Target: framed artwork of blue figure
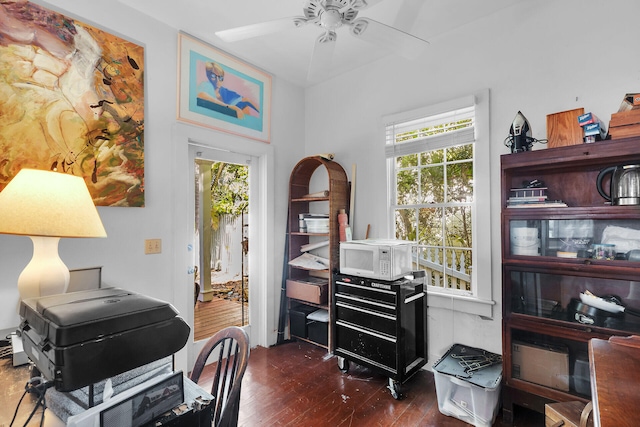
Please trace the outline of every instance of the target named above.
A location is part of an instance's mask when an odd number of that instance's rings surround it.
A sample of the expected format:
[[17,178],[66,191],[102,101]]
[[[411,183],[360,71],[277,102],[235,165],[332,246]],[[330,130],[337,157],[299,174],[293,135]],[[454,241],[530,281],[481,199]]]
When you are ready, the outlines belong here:
[[265,142],[270,142],[270,122],[271,76],[264,72],[244,62],[197,39],[181,33],[179,37],[179,53],[180,59],[178,95],[178,120],[216,129]]

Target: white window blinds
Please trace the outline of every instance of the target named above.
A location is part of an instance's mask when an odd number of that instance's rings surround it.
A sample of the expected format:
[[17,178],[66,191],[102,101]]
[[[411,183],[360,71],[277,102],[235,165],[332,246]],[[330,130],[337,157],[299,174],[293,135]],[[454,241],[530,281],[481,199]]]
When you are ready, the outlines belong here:
[[471,96],[427,108],[385,117],[386,141],[385,152],[387,158],[391,158],[474,142],[475,138],[475,106],[474,97]]

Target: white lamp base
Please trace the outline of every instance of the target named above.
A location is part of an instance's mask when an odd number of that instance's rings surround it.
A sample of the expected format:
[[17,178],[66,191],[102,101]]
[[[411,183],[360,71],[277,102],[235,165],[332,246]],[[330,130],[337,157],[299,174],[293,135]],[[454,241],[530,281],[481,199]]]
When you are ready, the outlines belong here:
[[70,275],[68,269],[59,256],[58,249],[59,237],[29,236],[33,242],[33,257],[19,276],[18,283],[18,288],[21,300],[37,297],[62,293],[66,292],[69,282]]

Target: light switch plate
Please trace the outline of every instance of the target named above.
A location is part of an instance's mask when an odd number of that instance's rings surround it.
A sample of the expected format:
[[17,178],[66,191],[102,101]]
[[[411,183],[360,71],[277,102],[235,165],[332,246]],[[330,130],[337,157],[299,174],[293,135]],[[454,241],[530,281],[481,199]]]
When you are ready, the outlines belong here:
[[145,242],[145,254],[157,254],[161,253],[162,249],[162,246],[161,239],[146,239]]

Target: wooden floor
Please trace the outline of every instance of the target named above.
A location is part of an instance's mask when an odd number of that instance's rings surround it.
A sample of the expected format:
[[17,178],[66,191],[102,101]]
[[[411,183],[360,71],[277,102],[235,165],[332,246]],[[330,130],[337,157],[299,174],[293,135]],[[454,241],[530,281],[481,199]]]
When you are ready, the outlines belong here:
[[[259,347],[252,349],[247,370],[243,380],[239,424],[246,427],[269,426],[344,427],[371,426],[413,426],[464,427],[470,424],[439,413],[433,374],[427,371],[421,371],[403,385],[404,400],[394,400],[387,388],[388,378],[352,363],[348,374],[342,374],[337,367],[336,359],[324,350],[309,343],[293,341],[269,348]],[[520,427],[544,426],[544,415],[517,408],[513,426]],[[205,369],[199,384],[206,388],[210,386],[212,372]],[[493,426],[508,426],[502,422],[500,412]]]
[[[243,322],[241,302],[214,297],[211,301],[207,302],[197,301],[194,311],[194,338],[196,341],[208,338],[218,331],[229,326],[243,326]],[[244,302],[244,325],[248,324],[248,303]]]

